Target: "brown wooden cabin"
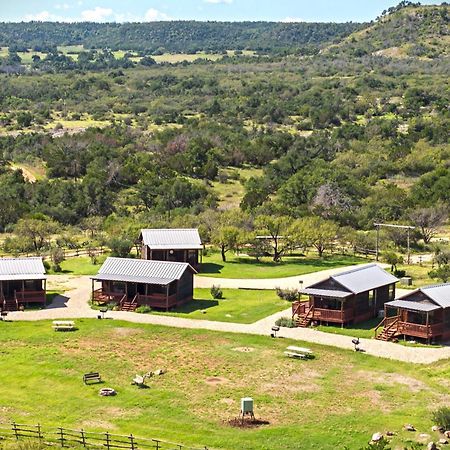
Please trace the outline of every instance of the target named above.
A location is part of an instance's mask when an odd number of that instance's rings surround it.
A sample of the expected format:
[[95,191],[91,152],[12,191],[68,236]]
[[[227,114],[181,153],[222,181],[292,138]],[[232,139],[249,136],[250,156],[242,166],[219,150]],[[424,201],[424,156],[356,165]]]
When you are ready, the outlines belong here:
[[445,284],[435,285],[420,288],[391,302],[385,303],[385,317],[375,331],[375,335],[377,339],[386,340],[392,340],[402,336],[404,337],[415,338],[429,342],[450,340],[450,283]]
[[300,301],[292,303],[292,314],[297,326],[306,327],[313,322],[323,324],[334,323],[343,326],[363,322],[376,317],[384,307],[385,303],[395,298],[395,285],[398,279],[375,264],[369,264],[332,276],[305,289],[301,290],[301,294],[309,296],[307,301]]
[[[193,277],[196,272],[194,268],[187,263],[109,257],[101,267],[98,274],[92,278],[92,299],[94,303],[103,304],[116,302],[121,310],[134,311],[138,306],[145,305],[155,308],[167,310],[193,300]],[[102,287],[95,289],[94,282],[100,282]]]
[[185,262],[197,269],[201,261],[203,246],[199,234],[198,229],[142,229],[140,234],[139,241],[141,248],[141,259],[177,262]]
[[0,309],[4,311],[15,311],[32,304],[40,304],[45,307],[46,301],[46,276],[42,257],[30,257],[28,258],[0,258]]

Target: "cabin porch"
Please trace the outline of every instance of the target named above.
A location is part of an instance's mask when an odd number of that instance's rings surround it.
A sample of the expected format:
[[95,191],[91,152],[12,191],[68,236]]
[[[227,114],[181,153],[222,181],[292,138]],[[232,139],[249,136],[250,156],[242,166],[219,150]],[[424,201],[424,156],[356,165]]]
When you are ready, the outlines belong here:
[[116,303],[121,310],[133,311],[139,306],[147,305],[153,308],[166,310],[166,311],[187,301],[192,300],[192,295],[189,299],[185,297],[180,299],[178,282],[174,281],[166,285],[150,284],[115,281],[101,281],[101,288],[95,289],[93,280],[92,297],[93,303],[102,304]]
[[45,307],[46,301],[46,279],[33,280],[4,280],[0,281],[0,309],[10,311],[18,310],[22,307],[24,308],[29,306],[32,304],[40,304]]
[[[378,326],[375,331],[375,338],[382,340],[392,340],[400,336],[420,339],[426,341],[428,344],[435,340],[439,340],[449,335],[450,326],[446,326],[445,310],[435,306],[423,303],[417,303],[417,306],[409,305],[404,307],[387,305],[385,307],[385,317]],[[397,301],[396,303],[400,304],[403,301]]]

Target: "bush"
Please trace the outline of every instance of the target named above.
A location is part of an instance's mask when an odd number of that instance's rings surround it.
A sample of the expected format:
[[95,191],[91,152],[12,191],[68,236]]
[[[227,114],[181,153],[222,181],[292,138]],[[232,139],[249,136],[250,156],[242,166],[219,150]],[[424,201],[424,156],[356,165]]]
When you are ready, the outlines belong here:
[[50,270],[51,266],[49,262],[45,260],[43,262],[44,267],[46,270],[46,271]]
[[58,273],[62,272],[62,268],[61,268],[60,264],[53,264],[52,266],[52,270],[56,273]]
[[282,327],[290,328],[294,328],[295,326],[295,324],[292,318],[288,317],[282,317],[278,319],[277,319],[275,323],[275,325]]
[[137,307],[135,311],[135,312],[143,314],[151,313],[152,312],[152,308],[150,306],[146,305],[142,305],[138,307]]
[[398,278],[402,278],[406,276],[406,271],[404,270],[395,270],[394,272],[394,276]]
[[450,430],[450,408],[448,407],[442,407],[433,412],[433,413],[432,417],[435,424],[441,427],[442,427],[446,430]]
[[298,289],[286,289],[276,288],[276,292],[279,298],[283,299],[284,300],[292,302],[298,300],[300,295]]
[[217,286],[213,285],[210,290],[211,295],[213,299],[222,299],[223,297],[223,292],[220,287],[221,286]]

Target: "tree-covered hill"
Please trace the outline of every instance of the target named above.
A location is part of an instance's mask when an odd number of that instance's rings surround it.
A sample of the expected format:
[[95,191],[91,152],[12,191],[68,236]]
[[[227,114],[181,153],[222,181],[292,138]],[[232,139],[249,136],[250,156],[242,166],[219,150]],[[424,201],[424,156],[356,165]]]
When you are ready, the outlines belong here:
[[169,22],[135,23],[53,23],[49,22],[0,23],[0,46],[8,46],[17,49],[39,49],[62,45],[82,45],[86,48],[109,48],[113,50],[121,49],[153,53],[157,51],[178,52],[212,51],[237,50],[247,49],[266,52],[294,51],[300,47],[311,47],[316,48],[340,40],[363,26],[356,23],[286,23],[264,22],[218,22],[173,21]]
[[450,31],[449,27],[450,13],[450,5],[444,3],[439,6],[427,6],[403,2],[397,7],[383,12],[374,25],[353,33],[337,45],[331,46],[330,51],[338,53],[344,52],[356,56],[373,54],[391,57],[415,57],[436,58],[449,55],[450,41]]

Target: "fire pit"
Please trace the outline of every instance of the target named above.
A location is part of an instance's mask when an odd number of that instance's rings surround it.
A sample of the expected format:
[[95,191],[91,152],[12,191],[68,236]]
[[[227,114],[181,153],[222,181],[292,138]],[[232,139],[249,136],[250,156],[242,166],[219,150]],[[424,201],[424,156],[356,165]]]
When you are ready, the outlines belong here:
[[104,396],[115,396],[117,394],[115,390],[112,388],[103,388],[99,390],[99,395]]

